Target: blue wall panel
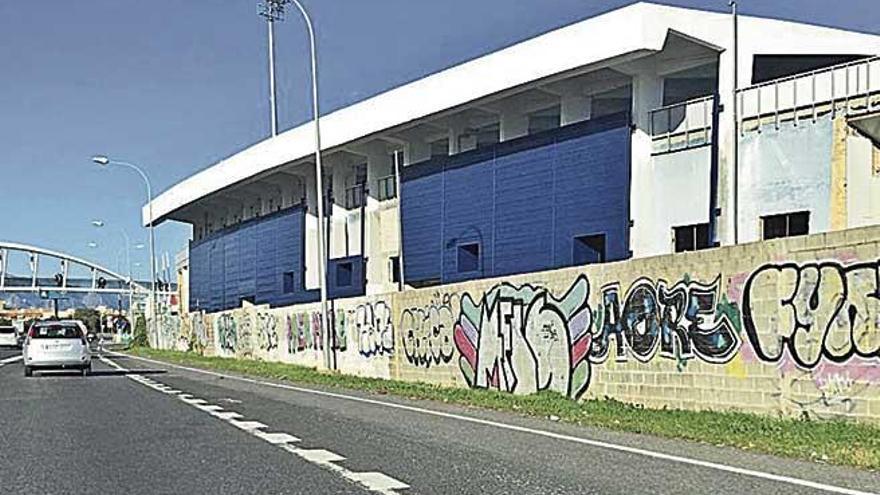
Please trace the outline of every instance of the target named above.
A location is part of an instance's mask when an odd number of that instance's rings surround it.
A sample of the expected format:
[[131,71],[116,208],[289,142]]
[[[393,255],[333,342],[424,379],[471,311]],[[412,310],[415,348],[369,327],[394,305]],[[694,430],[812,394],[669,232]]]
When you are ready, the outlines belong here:
[[[199,243],[192,243],[190,249],[190,310],[217,311],[239,307],[243,298],[259,304],[281,305],[318,300],[318,291],[304,291],[304,208],[296,207],[248,221],[234,227],[217,232]],[[295,283],[293,293],[284,293],[283,288],[284,273],[293,272]]]
[[[332,259],[328,261],[327,272],[327,281],[328,297],[332,299],[335,298],[356,297],[365,294],[365,265],[363,256],[352,256],[343,258]],[[345,264],[350,264],[351,271],[350,272],[350,285],[344,286],[337,284],[340,266]]]
[[[404,274],[408,282],[442,281],[442,283],[571,266],[573,241],[576,236],[602,234],[606,235],[606,260],[629,258],[630,146],[631,133],[628,114],[618,114],[568,126],[449,157],[439,158],[404,168],[401,179],[401,220],[403,232]],[[468,273],[459,272],[457,264],[459,245],[472,242],[480,244],[480,265],[478,270]]]
[[[492,216],[494,193],[494,179],[492,154],[479,153],[467,155],[477,159],[460,162],[451,162],[446,165],[443,180],[442,231],[438,224],[437,230],[442,232],[442,245],[441,272],[442,280],[451,282],[486,276],[490,272],[493,261],[493,253],[491,247],[494,241]],[[480,243],[479,269],[473,272],[459,272],[457,264],[459,245]],[[409,253],[405,252],[405,261]]]
[[404,268],[406,277],[415,280],[425,280],[440,279],[441,251],[441,234],[443,171],[439,164],[425,164],[419,166],[418,175],[410,173],[410,179],[406,181],[402,189],[407,198],[405,204],[406,208],[401,208],[401,220],[402,230],[406,233],[404,251]]

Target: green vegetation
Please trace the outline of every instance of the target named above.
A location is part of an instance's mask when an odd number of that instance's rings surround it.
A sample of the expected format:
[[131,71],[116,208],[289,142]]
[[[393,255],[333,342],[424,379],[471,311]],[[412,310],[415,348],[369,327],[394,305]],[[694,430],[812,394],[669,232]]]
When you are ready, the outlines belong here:
[[146,349],[148,344],[148,339],[146,331],[146,319],[142,316],[138,316],[135,323],[133,336],[132,337],[131,345],[138,347],[136,348]]
[[101,316],[98,310],[88,308],[78,308],[74,310],[73,319],[82,321],[90,331],[95,332],[99,331],[101,326]]
[[130,350],[133,354],[183,365],[323,387],[335,387],[361,390],[377,394],[391,394],[405,398],[431,400],[495,410],[509,411],[536,417],[558,417],[562,422],[706,443],[738,447],[745,450],[869,469],[880,469],[880,427],[841,421],[813,421],[802,419],[776,418],[736,412],[703,412],[672,410],[655,410],[607,399],[576,402],[554,393],[541,393],[529,396],[520,396],[489,390],[448,388],[427,384],[365,378],[318,371],[301,366],[250,360],[204,357],[196,354],[136,347]]

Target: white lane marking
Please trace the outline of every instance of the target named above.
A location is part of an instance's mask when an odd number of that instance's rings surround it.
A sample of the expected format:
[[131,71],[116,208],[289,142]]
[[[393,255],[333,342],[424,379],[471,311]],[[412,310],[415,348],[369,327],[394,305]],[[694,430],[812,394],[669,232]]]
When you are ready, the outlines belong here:
[[256,436],[274,445],[279,445],[283,444],[300,442],[302,440],[292,435],[285,433],[268,433],[258,430],[254,430],[252,433]]
[[342,456],[323,449],[303,449],[290,445],[284,445],[282,448],[308,461],[335,472],[341,476],[370,490],[382,494],[393,495],[398,493],[394,490],[408,489],[409,485],[380,473],[371,472],[365,473],[354,472],[334,463],[346,460]]
[[303,393],[363,403],[461,421],[530,434],[611,450],[644,456],[671,462],[696,466],[756,478],[845,495],[880,495],[880,493],[864,491],[842,487],[781,475],[686,457],[601,441],[589,439],[489,420],[383,401],[269,382],[174,364],[146,358],[114,352],[114,354],[197,373],[254,384],[295,391]]
[[236,412],[228,411],[223,412],[215,412],[210,414],[216,417],[223,420],[228,420],[242,418],[243,416]]
[[[342,456],[323,449],[301,449],[294,447],[289,443],[300,442],[299,438],[283,432],[269,433],[260,430],[269,427],[261,422],[240,420],[241,415],[232,411],[218,412],[212,408],[223,410],[219,406],[205,405],[205,400],[193,398],[191,394],[179,394],[181,401],[206,412],[273,445],[278,446],[295,454],[307,461],[338,474],[342,477],[371,491],[385,495],[399,495],[396,490],[410,488],[410,486],[385,474],[376,472],[361,473],[352,471],[333,463],[346,460]],[[156,382],[149,383],[141,377],[131,378],[136,375],[126,375],[134,380],[156,390],[161,391],[163,384]],[[125,369],[102,356],[100,360],[121,370]]]
[[380,472],[368,472],[364,473],[354,473],[357,479],[357,481],[365,485],[370,486],[383,491],[398,490],[409,488],[409,485],[403,483]]
[[301,449],[289,446],[285,448],[308,461],[317,464],[327,464],[344,461],[345,458],[328,450],[320,449]]
[[218,412],[223,410],[224,409],[220,406],[214,405],[196,405],[195,407],[201,410],[208,412]]
[[23,355],[19,355],[11,357],[0,360],[0,367],[2,367],[8,364],[23,360]]
[[243,421],[232,419],[227,421],[232,425],[240,429],[248,431],[257,430],[261,429],[268,428],[268,425],[257,421]]

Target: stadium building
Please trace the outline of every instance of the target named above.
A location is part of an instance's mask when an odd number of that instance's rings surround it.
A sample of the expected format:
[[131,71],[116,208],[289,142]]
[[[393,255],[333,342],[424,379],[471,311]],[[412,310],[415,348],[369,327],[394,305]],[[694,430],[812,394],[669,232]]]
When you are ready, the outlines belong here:
[[[726,14],[640,3],[573,24],[418,80],[322,117],[327,250],[327,281],[330,298],[394,292],[402,286],[416,287],[672,253],[875,224],[880,220],[880,72],[880,37],[778,20],[740,16],[736,70],[732,17]],[[318,223],[311,122],[256,144],[175,185],[153,200],[156,223],[174,220],[193,225],[188,257],[190,310],[214,311],[240,307],[243,301],[278,306],[318,300]]]

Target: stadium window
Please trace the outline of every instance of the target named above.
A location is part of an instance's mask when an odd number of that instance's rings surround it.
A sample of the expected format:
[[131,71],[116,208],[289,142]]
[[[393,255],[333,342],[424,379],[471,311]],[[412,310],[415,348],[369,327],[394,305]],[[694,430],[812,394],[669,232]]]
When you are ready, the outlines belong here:
[[528,118],[528,130],[529,134],[533,134],[554,129],[559,128],[561,124],[561,105],[557,105],[552,107],[529,115]]
[[678,253],[691,251],[695,251],[712,247],[709,237],[709,223],[695,225],[683,226],[673,228],[674,245],[674,252]]
[[339,263],[336,267],[336,287],[348,287],[352,286],[353,278],[352,274],[353,272],[353,265],[351,262]]
[[458,246],[457,257],[457,269],[459,273],[464,273],[477,271],[479,269],[480,247],[479,243],[470,243],[468,244],[462,244]]
[[295,292],[295,271],[283,272],[283,294],[289,294]]
[[578,265],[598,263],[604,262],[606,258],[605,250],[606,238],[605,234],[597,234],[595,235],[589,235],[574,237],[572,251],[572,261],[574,265]]
[[449,138],[443,138],[438,140],[434,141],[429,144],[430,148],[431,157],[448,156],[449,154]]
[[390,262],[391,278],[392,283],[400,283],[400,260],[399,256],[394,256],[389,259]]
[[806,235],[809,233],[809,211],[797,212],[766,216],[762,217],[762,236],[763,240],[768,240],[787,237]]

